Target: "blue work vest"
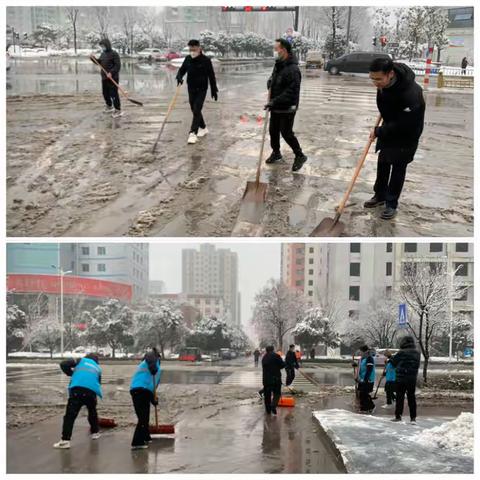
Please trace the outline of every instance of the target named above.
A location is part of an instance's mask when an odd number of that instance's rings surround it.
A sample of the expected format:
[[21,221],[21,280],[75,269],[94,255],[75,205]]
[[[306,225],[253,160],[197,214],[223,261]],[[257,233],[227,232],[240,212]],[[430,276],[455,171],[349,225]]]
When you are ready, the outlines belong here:
[[396,375],[395,368],[389,360],[386,364],[385,368],[386,376],[386,381],[388,382],[392,382],[396,381]]
[[83,357],[74,369],[68,389],[70,390],[75,387],[81,387],[89,389],[96,393],[96,395],[102,398],[102,391],[100,383],[100,379],[102,372],[100,366],[92,359]]
[[153,393],[157,386],[159,385],[161,373],[160,362],[158,359],[156,363],[157,371],[155,375],[155,383],[154,381],[154,377],[148,368],[148,364],[144,359],[138,366],[136,371],[132,378],[131,382],[130,389],[143,388],[149,390]]
[[[360,362],[359,379],[360,381],[369,382],[373,383],[375,380],[375,365],[374,365],[369,377],[370,378],[365,378],[367,369],[367,358],[370,358],[368,357],[363,357]],[[372,357],[374,363],[376,361],[375,360],[373,356]]]

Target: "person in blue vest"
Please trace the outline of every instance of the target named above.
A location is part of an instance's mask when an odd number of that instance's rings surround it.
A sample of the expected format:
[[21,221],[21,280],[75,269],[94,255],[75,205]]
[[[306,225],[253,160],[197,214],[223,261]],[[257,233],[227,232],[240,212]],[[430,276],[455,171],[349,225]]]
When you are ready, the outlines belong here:
[[101,379],[102,371],[99,365],[99,359],[97,354],[90,353],[80,359],[75,359],[71,358],[60,363],[60,368],[66,375],[72,377],[68,387],[69,395],[65,415],[63,419],[63,423],[61,440],[54,444],[54,448],[63,449],[69,449],[74,423],[83,405],[87,407],[88,413],[88,420],[90,427],[91,438],[95,440],[100,437],[96,404],[97,406],[97,395],[102,399]]
[[386,359],[385,369],[383,375],[385,378],[385,387],[384,387],[386,395],[386,406],[392,405],[395,400],[396,377],[396,373],[395,368],[391,362],[392,354],[388,349],[384,353]]
[[373,390],[375,381],[375,364],[374,355],[367,345],[360,347],[361,355],[358,377],[358,385],[360,408],[360,413],[373,413],[375,409],[375,405],[370,395]]
[[152,350],[146,353],[142,361],[138,366],[132,378],[130,386],[130,392],[138,422],[133,437],[131,445],[132,449],[146,449],[151,441],[149,429],[150,408],[150,404],[157,406],[158,402],[156,394],[156,389],[160,382],[161,373],[160,360],[160,356],[156,348],[152,348]]

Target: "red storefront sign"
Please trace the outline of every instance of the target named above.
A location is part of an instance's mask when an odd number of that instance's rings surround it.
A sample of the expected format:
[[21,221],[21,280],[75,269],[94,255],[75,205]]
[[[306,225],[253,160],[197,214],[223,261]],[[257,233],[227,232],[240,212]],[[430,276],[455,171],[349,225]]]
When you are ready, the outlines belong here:
[[[104,298],[112,298],[124,301],[131,301],[132,297],[132,286],[127,284],[96,279],[65,275],[63,285],[64,295],[79,295]],[[60,294],[60,277],[56,275],[30,274],[7,274],[7,291],[18,293],[33,293]]]

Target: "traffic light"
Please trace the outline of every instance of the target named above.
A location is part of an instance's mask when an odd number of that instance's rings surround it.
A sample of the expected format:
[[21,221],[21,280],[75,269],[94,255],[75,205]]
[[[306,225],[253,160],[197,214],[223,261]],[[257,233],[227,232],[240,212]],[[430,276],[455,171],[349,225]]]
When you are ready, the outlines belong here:
[[372,39],[372,45],[375,46],[377,45],[377,39],[378,38],[374,37]]

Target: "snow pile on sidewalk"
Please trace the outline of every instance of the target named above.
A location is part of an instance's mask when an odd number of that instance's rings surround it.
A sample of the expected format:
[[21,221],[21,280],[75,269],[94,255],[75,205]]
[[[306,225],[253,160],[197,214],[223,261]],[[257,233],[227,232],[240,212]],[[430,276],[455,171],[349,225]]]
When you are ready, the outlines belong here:
[[434,448],[449,449],[458,452],[463,455],[473,456],[474,442],[474,418],[473,413],[463,412],[453,421],[446,422],[439,426],[425,430],[412,438],[415,441]]

